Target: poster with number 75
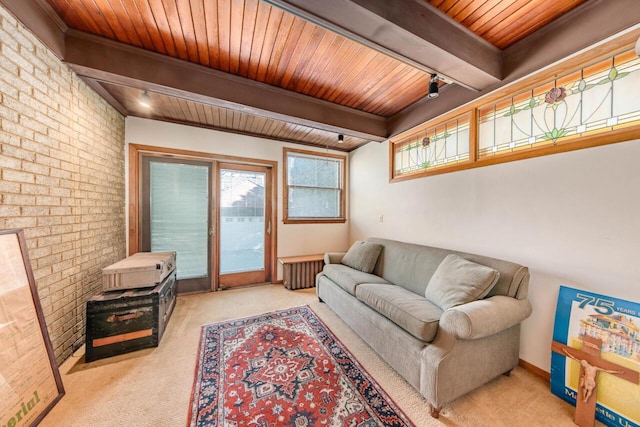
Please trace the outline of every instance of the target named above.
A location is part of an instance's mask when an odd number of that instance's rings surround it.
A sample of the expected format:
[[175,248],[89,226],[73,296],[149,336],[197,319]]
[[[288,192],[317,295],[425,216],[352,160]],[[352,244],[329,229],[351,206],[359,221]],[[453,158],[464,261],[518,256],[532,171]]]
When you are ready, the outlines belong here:
[[590,408],[592,418],[594,409],[596,419],[610,426],[640,427],[640,385],[637,380],[640,369],[640,303],[561,286],[557,303],[552,346],[551,369],[551,392],[577,407],[576,414],[590,411],[584,405],[593,398],[595,406]]

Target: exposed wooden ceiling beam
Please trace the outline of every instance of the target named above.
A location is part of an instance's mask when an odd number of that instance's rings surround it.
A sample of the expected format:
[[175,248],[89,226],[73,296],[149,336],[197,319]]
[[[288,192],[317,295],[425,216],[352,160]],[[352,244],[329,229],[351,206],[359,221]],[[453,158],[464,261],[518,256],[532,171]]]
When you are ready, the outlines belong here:
[[505,82],[510,82],[525,76],[550,64],[565,58],[579,51],[590,47],[599,42],[617,34],[640,23],[640,2],[636,0],[591,0],[581,5],[503,51]]
[[264,0],[271,4],[396,58],[430,73],[436,72],[446,80],[457,83],[470,89],[481,90],[500,81],[502,77],[502,64],[501,51],[472,32],[423,1],[405,0]]
[[375,141],[382,141],[387,137],[386,118],[352,109],[212,69],[70,29],[65,36],[65,60],[80,76],[106,82],[144,89],[170,96],[174,96],[221,107],[334,132],[342,133]]
[[48,3],[43,0],[0,0],[1,3],[20,21],[43,43],[61,60],[64,56],[64,32],[68,29],[62,20],[55,12]]
[[[640,11],[635,0],[591,0],[497,55],[498,51],[421,0],[322,0],[265,0],[270,3],[373,47],[429,72],[434,71],[467,87],[448,85],[443,88],[441,98],[429,101],[421,100],[387,120],[383,118],[253,81],[220,72],[67,29],[64,23],[44,0],[0,0],[3,5],[22,22],[59,57],[63,58],[119,111],[124,112],[122,105],[114,105],[112,97],[106,96],[99,82],[115,83],[237,110],[334,132],[339,132],[378,141],[406,130],[557,61],[640,22]],[[471,85],[465,76],[481,80]],[[482,87],[479,92],[468,89]]]
[[504,79],[486,88],[478,93],[454,85],[446,90],[441,90],[441,96],[434,100],[422,99],[388,119],[389,136],[394,136],[436,117],[488,93],[515,81],[624,31],[637,26],[640,21],[640,8],[637,0],[592,0],[583,4],[527,37],[504,50]]

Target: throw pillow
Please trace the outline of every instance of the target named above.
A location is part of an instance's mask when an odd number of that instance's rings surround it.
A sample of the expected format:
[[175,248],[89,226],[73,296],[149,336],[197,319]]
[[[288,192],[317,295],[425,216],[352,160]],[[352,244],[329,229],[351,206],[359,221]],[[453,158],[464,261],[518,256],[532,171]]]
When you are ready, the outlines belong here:
[[352,268],[368,273],[372,273],[375,267],[378,258],[382,250],[382,245],[375,243],[360,241],[356,241],[344,256],[341,261],[341,263]]
[[482,298],[487,295],[499,279],[500,273],[495,269],[469,261],[454,254],[449,254],[440,264],[431,278],[425,292],[425,297],[430,301],[444,310]]

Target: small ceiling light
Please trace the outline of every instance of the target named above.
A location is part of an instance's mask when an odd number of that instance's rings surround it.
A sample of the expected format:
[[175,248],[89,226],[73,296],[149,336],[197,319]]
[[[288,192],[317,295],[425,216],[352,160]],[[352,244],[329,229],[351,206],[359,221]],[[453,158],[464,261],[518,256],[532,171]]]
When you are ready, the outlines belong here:
[[429,84],[429,88],[427,98],[432,99],[437,98],[439,94],[438,78],[437,74],[433,73],[435,74],[431,74],[431,79]]
[[338,143],[343,143],[344,141],[344,136],[343,134],[339,134],[338,137]]
[[150,108],[151,106],[151,100],[149,95],[147,91],[145,90],[141,95],[139,100],[139,104],[144,107],[146,108]]
[[432,99],[437,98],[439,94],[438,92],[439,88],[438,85],[438,81],[439,79],[437,74],[431,74],[431,80],[429,83],[429,93],[427,93],[427,98]]

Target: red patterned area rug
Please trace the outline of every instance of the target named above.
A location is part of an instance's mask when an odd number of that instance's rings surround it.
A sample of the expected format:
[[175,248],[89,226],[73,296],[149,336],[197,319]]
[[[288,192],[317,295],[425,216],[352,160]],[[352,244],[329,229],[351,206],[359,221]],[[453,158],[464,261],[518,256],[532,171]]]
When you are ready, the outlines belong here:
[[411,422],[308,306],[302,306],[243,319],[234,320],[203,326],[188,419],[188,426],[249,426],[254,427],[293,426],[297,427],[316,426],[414,426]]

